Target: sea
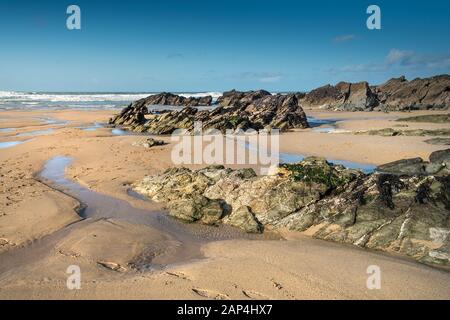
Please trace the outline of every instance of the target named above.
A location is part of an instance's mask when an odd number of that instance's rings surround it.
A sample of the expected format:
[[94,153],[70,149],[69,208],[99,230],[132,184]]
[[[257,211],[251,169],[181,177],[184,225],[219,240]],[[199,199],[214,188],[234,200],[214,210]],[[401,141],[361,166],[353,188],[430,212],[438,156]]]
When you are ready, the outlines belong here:
[[[18,109],[29,110],[40,110],[44,109],[59,110],[69,109],[92,110],[97,110],[120,109],[126,106],[130,103],[137,100],[160,92],[31,92],[9,91],[0,91],[0,110],[14,110]],[[174,92],[172,93],[187,97],[198,97],[211,95],[214,102],[218,97],[222,95],[222,92]]]

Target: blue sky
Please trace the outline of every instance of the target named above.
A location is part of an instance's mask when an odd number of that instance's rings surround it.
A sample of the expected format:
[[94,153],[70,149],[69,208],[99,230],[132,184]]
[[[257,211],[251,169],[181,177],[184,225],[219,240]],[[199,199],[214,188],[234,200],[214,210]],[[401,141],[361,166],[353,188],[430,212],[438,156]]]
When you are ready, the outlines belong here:
[[[402,0],[380,1],[349,0],[343,1],[278,1],[255,0],[204,1],[188,0],[140,1],[136,0],[120,1],[45,1],[0,0],[0,90],[50,91],[220,91],[235,88],[243,90],[263,88],[276,91],[308,90],[329,83],[333,84],[341,80],[352,81],[367,80],[371,83],[381,83],[391,77],[405,75],[409,78],[421,77],[450,72],[450,0],[411,1]],[[82,30],[69,31],[66,27],[66,9],[71,3],[81,7]],[[366,25],[366,9],[372,3],[381,7],[382,30],[367,30]]]

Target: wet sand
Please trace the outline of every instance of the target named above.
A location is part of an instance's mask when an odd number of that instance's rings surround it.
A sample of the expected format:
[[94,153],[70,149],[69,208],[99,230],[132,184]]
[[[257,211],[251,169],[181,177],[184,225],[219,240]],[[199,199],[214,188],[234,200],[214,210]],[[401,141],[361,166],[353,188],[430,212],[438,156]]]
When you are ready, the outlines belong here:
[[[103,298],[148,299],[319,299],[323,298],[342,299],[406,299],[411,298],[450,299],[449,273],[419,264],[407,259],[313,239],[297,234],[269,235],[250,237],[234,229],[183,224],[166,216],[163,206],[138,197],[129,192],[130,184],[148,174],[156,174],[171,166],[170,145],[147,149],[131,146],[141,136],[113,135],[110,129],[94,124],[107,122],[111,111],[76,111],[38,112],[9,111],[0,113],[0,128],[16,128],[11,132],[0,132],[0,142],[27,141],[0,151],[0,298],[48,299],[99,299]],[[412,156],[428,157],[431,152],[445,147],[425,144],[426,137],[386,137],[362,136],[345,133],[321,133],[308,129],[281,135],[281,151],[375,164]],[[371,129],[375,126],[391,125],[397,114],[306,112],[317,118],[352,118],[352,121],[336,122],[336,128],[348,130]],[[66,288],[67,268],[70,264],[80,266],[82,274],[82,290],[70,290]],[[368,290],[366,286],[368,265],[379,265],[382,272],[382,286],[380,290]],[[16,134],[44,130],[43,135],[20,136]],[[383,115],[388,119],[365,119]],[[407,124],[423,127],[429,124]]]

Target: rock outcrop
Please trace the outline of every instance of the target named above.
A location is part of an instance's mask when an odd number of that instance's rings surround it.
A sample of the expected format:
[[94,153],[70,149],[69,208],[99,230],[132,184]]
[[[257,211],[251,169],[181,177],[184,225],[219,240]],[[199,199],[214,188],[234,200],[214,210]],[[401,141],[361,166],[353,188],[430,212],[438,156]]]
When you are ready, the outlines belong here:
[[137,103],[143,103],[148,106],[153,105],[160,105],[181,106],[210,106],[212,102],[212,96],[194,97],[186,97],[166,92],[162,92],[137,101]]
[[135,190],[153,199],[167,204],[170,215],[185,221],[212,224],[224,223],[241,229],[247,232],[261,232],[267,229],[275,230],[280,228],[303,232],[317,238],[352,244],[363,247],[405,254],[425,263],[450,266],[450,199],[449,150],[433,153],[428,163],[417,159],[382,166],[380,171],[369,175],[337,165],[333,165],[320,158],[310,157],[299,163],[281,165],[274,176],[258,176],[250,169],[231,170],[220,166],[215,166],[193,171],[185,168],[170,169],[160,175],[147,177],[133,186]]
[[373,87],[378,98],[380,106],[384,109],[389,110],[407,110],[430,109],[448,109],[450,105],[450,75],[440,75],[428,78],[418,78],[411,81],[406,80],[404,76],[398,78],[394,78],[381,85]]
[[370,111],[374,110],[393,111],[397,111],[427,109],[448,109],[450,106],[450,75],[440,75],[435,77],[425,78],[419,78],[409,81],[403,76],[399,78],[394,78],[381,85],[373,86],[369,86],[367,82],[352,83],[344,82],[340,82],[336,86],[328,85],[310,91],[300,102],[304,108],[318,108],[338,110],[357,111]]
[[148,106],[156,105],[187,106],[210,106],[212,102],[212,96],[196,97],[185,97],[164,92],[159,94],[149,96],[149,97],[138,100],[132,103],[122,110],[121,113],[110,119],[108,124],[127,126],[136,126],[145,123],[146,121],[145,115],[149,114]]
[[237,105],[229,106],[219,106],[211,110],[198,110],[197,108],[187,107],[179,111],[170,111],[159,114],[154,114],[146,116],[147,112],[144,104],[137,102],[124,109],[121,114],[110,120],[110,124],[127,126],[130,130],[141,132],[147,132],[153,134],[171,134],[177,129],[184,129],[191,132],[194,128],[194,122],[202,122],[203,130],[216,129],[224,132],[228,129],[234,130],[239,129],[245,130],[250,129],[260,130],[265,128],[285,130],[296,128],[307,128],[308,124],[305,113],[299,105],[297,97],[293,94],[287,95],[274,95],[259,93],[256,95],[252,95],[253,99],[245,98],[245,103],[241,100],[230,99],[229,102],[237,103]]
[[377,167],[378,172],[403,175],[430,175],[443,176],[450,175],[450,149],[433,152],[430,156],[430,161],[425,161],[421,158],[404,159],[385,164]]
[[327,85],[313,90],[307,94],[305,96],[301,103],[305,108],[317,108],[352,111],[370,111],[378,105],[377,97],[370,88],[367,82],[354,83],[340,82],[335,86]]
[[243,92],[234,90],[230,90],[232,91],[225,92],[217,99],[217,103],[221,106],[225,107],[227,106],[244,107],[250,104],[254,101],[267,96],[272,95],[267,91],[263,90]]

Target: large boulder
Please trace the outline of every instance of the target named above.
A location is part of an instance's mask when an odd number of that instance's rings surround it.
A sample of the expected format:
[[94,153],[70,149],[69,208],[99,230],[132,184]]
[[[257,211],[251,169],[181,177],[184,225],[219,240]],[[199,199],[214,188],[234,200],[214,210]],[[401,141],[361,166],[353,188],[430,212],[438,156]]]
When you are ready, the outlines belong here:
[[371,111],[378,103],[376,95],[373,94],[367,82],[354,83],[340,82],[335,86],[327,85],[313,90],[307,94],[301,102],[305,108],[320,108],[337,110],[358,111]]
[[380,172],[393,174],[400,175],[420,176],[424,175],[428,175],[443,176],[450,175],[450,149],[449,149],[432,152],[429,158],[429,161],[425,161],[421,158],[416,158],[404,159],[396,161],[381,165],[377,167],[377,171]]

